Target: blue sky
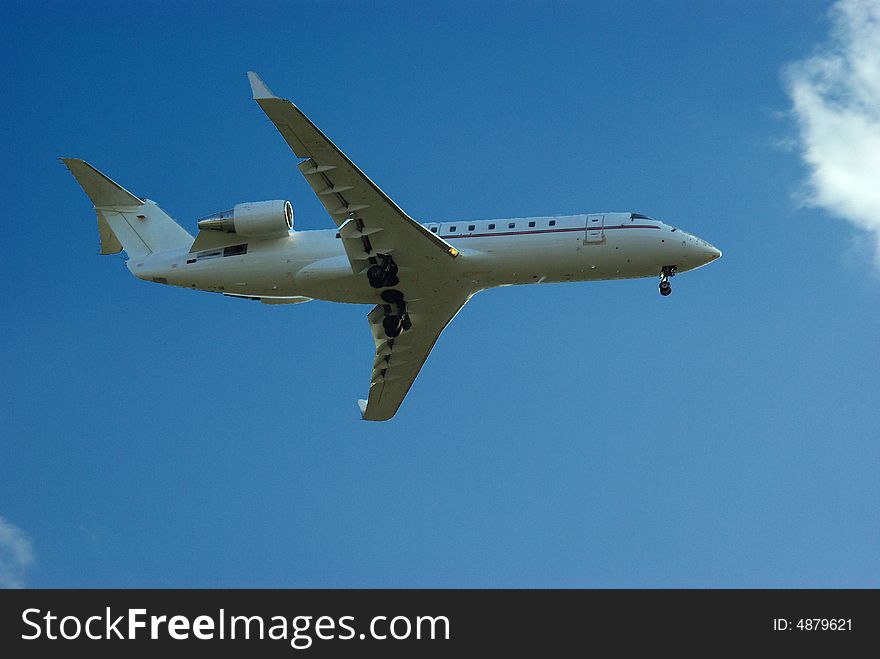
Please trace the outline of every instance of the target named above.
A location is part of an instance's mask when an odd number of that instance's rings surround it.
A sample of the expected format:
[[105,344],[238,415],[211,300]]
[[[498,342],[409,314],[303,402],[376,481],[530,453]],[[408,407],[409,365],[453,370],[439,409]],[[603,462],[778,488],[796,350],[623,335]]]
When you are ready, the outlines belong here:
[[[637,2],[579,3],[263,3],[259,9],[224,3],[4,3],[2,56],[5,238],[0,326],[0,586],[63,587],[880,587],[878,358],[880,284],[870,214],[836,212],[837,202],[858,206],[858,185],[835,196],[821,187],[825,151],[817,150],[809,94],[796,105],[791,91],[816,79],[798,65],[828,46],[836,19],[823,2]],[[250,98],[245,71],[256,69],[276,93],[291,98],[402,207],[421,221],[636,209],[693,232],[725,251],[719,263],[674,279],[675,295],[661,299],[653,279],[509,288],[478,294],[444,333],[396,418],[382,425],[359,421],[355,400],[366,393],[373,349],[363,307],[322,303],[278,308],[140,282],[129,276],[120,257],[101,257],[91,204],[56,157],[83,157],[140,196],[151,197],[192,232],[195,218],[250,200],[290,198],[299,229],[330,228],[331,221],[294,168],[295,158]]]

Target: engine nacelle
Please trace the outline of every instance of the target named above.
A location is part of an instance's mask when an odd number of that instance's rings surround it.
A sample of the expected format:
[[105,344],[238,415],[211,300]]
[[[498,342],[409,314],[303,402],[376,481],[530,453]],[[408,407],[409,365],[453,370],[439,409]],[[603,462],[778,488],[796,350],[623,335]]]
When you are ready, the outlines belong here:
[[198,230],[208,230],[236,234],[244,236],[265,238],[286,236],[293,226],[294,213],[291,203],[286,200],[272,200],[274,201],[249,202],[238,204],[232,209],[203,218],[198,221]]

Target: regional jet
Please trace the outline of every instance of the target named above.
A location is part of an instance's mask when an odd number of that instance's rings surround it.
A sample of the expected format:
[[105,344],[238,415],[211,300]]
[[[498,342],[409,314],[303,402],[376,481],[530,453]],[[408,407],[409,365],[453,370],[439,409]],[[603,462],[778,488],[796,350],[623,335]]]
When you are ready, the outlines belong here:
[[297,167],[335,224],[334,230],[293,230],[294,212],[289,200],[248,202],[198,220],[195,238],[164,212],[154,201],[134,195],[81,159],[61,158],[95,206],[102,255],[126,251],[128,269],[138,279],[273,304],[299,304],[313,299],[374,305],[367,316],[375,347],[368,397],[358,403],[363,420],[384,421],[394,416],[442,331],[475,293],[498,286],[651,277],[659,277],[660,295],[671,294],[670,277],[708,264],[721,256],[721,252],[704,240],[638,212],[603,212],[558,216],[419,223],[398,206],[291,102],[276,96],[254,72],[248,72],[253,97],[283,137],[298,160]]

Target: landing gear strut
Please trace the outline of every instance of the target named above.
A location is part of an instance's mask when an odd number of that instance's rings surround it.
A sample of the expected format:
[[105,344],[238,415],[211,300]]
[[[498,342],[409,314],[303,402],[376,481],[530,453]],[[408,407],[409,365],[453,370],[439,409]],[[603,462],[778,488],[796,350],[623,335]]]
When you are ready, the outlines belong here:
[[677,266],[673,265],[669,266],[663,266],[661,270],[659,289],[660,294],[663,296],[669,296],[672,292],[671,284],[668,279],[676,274],[675,273]]
[[398,268],[389,254],[384,255],[380,255],[381,261],[370,266],[367,270],[367,275],[370,285],[374,288],[381,288],[398,285],[399,279],[397,276]]

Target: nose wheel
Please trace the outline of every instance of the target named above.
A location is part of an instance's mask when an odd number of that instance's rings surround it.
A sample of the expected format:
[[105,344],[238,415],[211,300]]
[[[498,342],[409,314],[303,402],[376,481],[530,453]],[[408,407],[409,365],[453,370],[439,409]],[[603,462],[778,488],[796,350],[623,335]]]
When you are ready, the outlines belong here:
[[665,297],[670,295],[672,291],[671,283],[669,281],[670,278],[675,275],[676,268],[677,266],[674,265],[670,266],[663,266],[661,270],[659,289],[660,294]]

